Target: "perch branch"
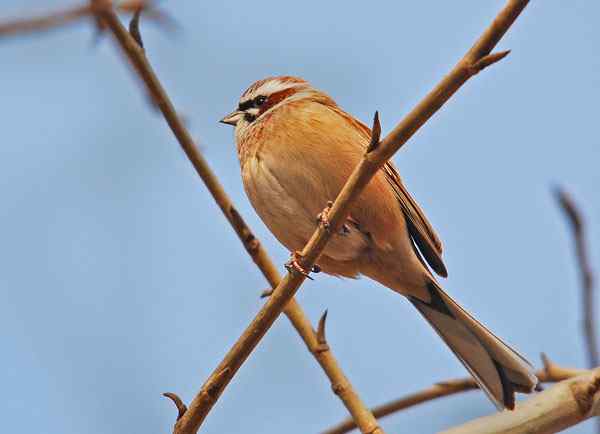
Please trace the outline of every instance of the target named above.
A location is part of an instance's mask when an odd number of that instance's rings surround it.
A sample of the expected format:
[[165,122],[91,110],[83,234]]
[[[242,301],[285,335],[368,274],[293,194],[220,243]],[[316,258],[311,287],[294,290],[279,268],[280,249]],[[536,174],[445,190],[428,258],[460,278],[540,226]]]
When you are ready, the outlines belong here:
[[[207,162],[197,149],[189,133],[179,118],[167,95],[153,71],[144,54],[139,29],[139,15],[135,15],[130,25],[130,30],[136,37],[131,37],[111,10],[106,10],[103,16],[120,45],[147,87],[156,104],[160,109],[191,163],[240,239],[248,253],[273,288],[279,284],[281,276],[263,248],[234,206]],[[295,300],[291,299],[285,308],[284,312],[327,375],[333,385],[343,385],[344,391],[339,396],[363,433],[383,434],[375,419],[348,381],[331,351],[324,352],[315,332],[301,307]],[[229,367],[224,367],[220,372],[217,379],[214,374],[196,398],[190,409],[206,406],[208,402],[217,400],[214,391],[224,387],[221,383],[229,372]],[[189,412],[178,405],[178,421]],[[175,427],[175,433],[184,432],[179,421]],[[169,394],[170,399],[177,395]],[[256,324],[250,330],[255,330]]]
[[[332,234],[337,232],[344,223],[352,203],[375,174],[396,151],[471,77],[476,73],[474,66],[488,55],[528,3],[528,0],[509,0],[507,4],[480,38],[451,71],[399,124],[374,150],[366,154],[348,180],[329,211],[330,231],[320,224],[302,252],[299,261],[302,269],[311,270]],[[206,383],[192,402],[188,411],[178,422],[177,434],[189,434],[197,431],[226,385],[249,355],[299,288],[306,278],[302,273],[293,270],[288,272],[260,311],[214,371],[210,378],[227,367],[231,368],[222,388],[215,393],[215,400],[203,406],[199,398]],[[113,21],[118,21],[113,13]]]
[[515,410],[496,413],[492,415],[476,419],[458,427],[451,428],[441,434],[526,434],[530,433],[547,434],[558,432],[581,422],[600,413],[600,392],[600,367],[582,375],[562,381],[525,401],[517,403]]
[[594,279],[592,270],[590,265],[586,243],[585,227],[583,218],[578,208],[568,193],[558,187],[555,191],[556,199],[564,212],[572,232],[581,280],[582,289],[583,331],[586,341],[588,361],[588,367],[598,366],[599,360],[596,327],[596,323],[594,293]]
[[[372,414],[378,419],[420,404],[440,398],[479,388],[477,384],[471,376],[466,378],[454,379],[436,383],[429,387],[420,391],[400,398],[371,409]],[[535,373],[541,382],[557,382],[582,375],[591,372],[586,370],[562,367],[550,361],[545,354],[542,354],[543,369]],[[344,434],[349,432],[356,428],[356,426],[351,419],[347,419],[321,433],[323,434]]]

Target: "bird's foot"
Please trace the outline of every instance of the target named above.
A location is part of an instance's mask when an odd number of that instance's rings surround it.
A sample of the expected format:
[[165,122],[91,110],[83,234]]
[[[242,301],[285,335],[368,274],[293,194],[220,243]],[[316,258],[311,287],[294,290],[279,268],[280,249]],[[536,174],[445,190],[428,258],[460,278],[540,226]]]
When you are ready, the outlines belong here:
[[285,264],[285,268],[290,272],[295,271],[312,280],[314,279],[310,275],[310,271],[317,273],[321,272],[321,268],[315,264],[309,271],[300,264],[303,258],[299,251],[294,251],[291,255],[290,260]]
[[[323,228],[327,231],[329,231],[331,225],[329,219],[329,213],[333,205],[333,201],[328,201],[326,207],[318,214],[316,219],[318,223],[322,224]],[[347,224],[343,224],[338,233],[340,235],[346,235],[350,233],[350,229]]]
[[324,229],[328,231],[330,227],[329,214],[330,211],[333,204],[333,202],[332,201],[328,201],[326,207],[318,214],[316,219],[317,223],[318,223],[322,224]]

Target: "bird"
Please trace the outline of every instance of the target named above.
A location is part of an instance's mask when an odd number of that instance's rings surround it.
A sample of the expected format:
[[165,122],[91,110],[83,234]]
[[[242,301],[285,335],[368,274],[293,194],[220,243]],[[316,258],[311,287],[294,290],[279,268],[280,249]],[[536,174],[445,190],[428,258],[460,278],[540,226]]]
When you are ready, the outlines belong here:
[[[515,408],[515,392],[529,393],[537,389],[538,381],[529,362],[485,327],[445,292],[434,276],[447,277],[447,270],[442,258],[443,244],[420,207],[406,188],[394,164],[388,161],[375,175],[351,206],[349,216],[340,230],[332,235],[318,261],[318,268],[326,274],[348,278],[368,277],[406,297],[447,345],[499,410]],[[292,76],[274,76],[256,81],[244,91],[235,110],[219,122],[236,127],[234,134],[244,189],[255,211],[274,236],[290,251],[295,260],[316,229],[316,220],[327,221],[327,204],[336,197],[365,153],[371,139],[371,129],[338,106],[329,95],[315,88],[307,80]],[[298,271],[306,273],[297,260],[290,261]]]

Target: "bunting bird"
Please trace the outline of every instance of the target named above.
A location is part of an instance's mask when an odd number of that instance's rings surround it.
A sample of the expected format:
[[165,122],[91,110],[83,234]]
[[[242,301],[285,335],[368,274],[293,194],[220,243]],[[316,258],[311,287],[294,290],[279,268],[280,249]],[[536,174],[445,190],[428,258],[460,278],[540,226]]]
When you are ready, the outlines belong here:
[[[429,323],[472,375],[480,386],[499,409],[514,409],[516,391],[527,393],[535,389],[538,381],[530,364],[522,357],[475,319],[444,291],[434,277],[432,271],[443,277],[448,276],[442,257],[442,244],[420,207],[406,189],[394,165],[389,161],[377,173],[351,207],[349,217],[339,232],[333,235],[319,259],[319,267],[327,274],[351,278],[364,275],[406,297]],[[242,94],[237,109],[220,121],[235,127],[235,137],[245,191],[257,213],[276,238],[291,252],[301,251],[315,230],[315,220],[329,201],[335,199],[351,173],[363,156],[371,138],[371,131],[367,126],[344,111],[326,94],[314,88],[305,80],[289,76],[268,78],[255,82]],[[304,272],[297,261],[294,266]]]

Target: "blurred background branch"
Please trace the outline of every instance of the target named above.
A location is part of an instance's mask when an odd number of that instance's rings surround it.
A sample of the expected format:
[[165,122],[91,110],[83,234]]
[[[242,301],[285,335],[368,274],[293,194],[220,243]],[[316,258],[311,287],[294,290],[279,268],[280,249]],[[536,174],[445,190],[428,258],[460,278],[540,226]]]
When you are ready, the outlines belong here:
[[588,362],[588,367],[599,366],[597,331],[597,321],[595,312],[594,293],[594,281],[593,272],[590,264],[587,245],[585,222],[583,217],[579,209],[569,194],[564,189],[557,187],[554,192],[556,199],[564,214],[572,234],[581,283],[582,294],[581,303],[583,319],[582,324],[582,331],[585,338]]
[[59,11],[49,13],[36,17],[21,19],[10,20],[5,22],[0,22],[0,36],[4,37],[18,35],[23,33],[40,32],[51,30],[69,24],[82,18],[94,15],[94,8],[89,4],[77,6]]
[[[0,23],[0,37],[17,36],[21,34],[37,33],[57,29],[76,22],[84,18],[91,18],[95,20],[97,26],[102,30],[102,26],[96,19],[96,15],[99,7],[111,6],[112,3],[102,0],[102,2],[87,2],[83,4],[60,10],[50,12],[33,17],[9,20]],[[114,7],[117,12],[122,13],[135,13],[136,11],[143,10],[148,18],[169,27],[174,27],[174,22],[165,11],[157,8],[151,0],[126,0],[117,3]]]

